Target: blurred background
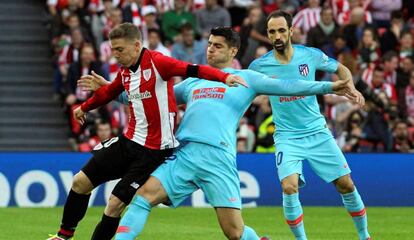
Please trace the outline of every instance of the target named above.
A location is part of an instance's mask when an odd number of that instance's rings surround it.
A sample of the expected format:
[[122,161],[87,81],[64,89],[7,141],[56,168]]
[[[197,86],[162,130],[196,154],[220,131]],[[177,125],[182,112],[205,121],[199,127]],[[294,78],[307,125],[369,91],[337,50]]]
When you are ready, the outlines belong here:
[[[275,9],[283,9],[293,14],[294,34],[291,41],[321,49],[329,56],[338,60],[351,70],[357,87],[364,95],[368,101],[365,109],[359,109],[345,98],[332,95],[318,96],[320,109],[326,118],[338,144],[344,152],[394,152],[413,153],[414,146],[414,2],[410,0],[197,0],[53,0],[41,1],[18,0],[0,2],[0,123],[0,151],[71,151],[88,152],[99,142],[121,133],[127,123],[129,113],[126,107],[114,102],[89,114],[85,125],[79,126],[73,118],[72,110],[91,95],[76,87],[76,79],[92,70],[110,80],[114,78],[119,67],[112,55],[107,33],[115,26],[123,22],[133,22],[142,32],[145,47],[182,60],[198,64],[206,64],[205,52],[209,30],[216,25],[231,26],[241,34],[242,46],[233,64],[233,68],[247,68],[251,61],[269,51],[271,47],[266,36],[266,15]],[[239,152],[274,152],[272,134],[277,130],[272,121],[271,110],[267,96],[260,96],[255,100],[242,120],[237,132]],[[317,81],[336,81],[337,75],[317,72]]]
[[[368,208],[371,229],[374,239],[413,239],[414,189],[414,36],[414,0],[408,0],[42,0],[0,0],[0,230],[0,239],[44,239],[59,223],[62,209],[53,207],[63,205],[71,186],[73,177],[91,156],[88,152],[100,142],[122,133],[128,121],[129,109],[119,103],[113,102],[89,113],[86,122],[82,127],[73,119],[72,110],[93,94],[77,88],[76,82],[83,74],[89,74],[92,70],[110,80],[114,78],[119,67],[112,55],[107,33],[121,22],[132,22],[143,32],[144,47],[191,63],[206,64],[207,37],[211,28],[218,25],[231,26],[241,34],[242,46],[233,64],[233,68],[247,68],[253,60],[272,49],[266,36],[266,15],[279,8],[293,14],[294,33],[292,42],[318,48],[351,69],[356,87],[365,95],[367,102],[365,109],[360,109],[344,98],[333,95],[318,96],[319,105],[338,144],[345,153],[355,182]],[[247,219],[274,239],[287,239],[291,237],[283,221],[281,206],[281,191],[276,171],[273,141],[274,126],[268,96],[258,96],[238,125],[237,136],[238,164],[243,207],[260,207],[243,211],[252,214]],[[326,206],[343,206],[332,184],[326,184],[314,174],[305,161],[304,172],[308,186],[301,190],[301,202],[306,206],[325,206],[320,208],[306,208],[311,239],[355,239],[352,223],[342,207],[330,208]],[[204,210],[188,208],[182,213],[186,222],[182,224],[168,218],[169,211],[159,208],[161,216],[156,220],[144,239],[181,239],[171,233],[181,234],[191,229],[199,229],[188,216],[204,220],[203,227],[209,226],[208,231],[201,231],[196,239],[219,239],[222,235],[213,218],[199,217]],[[90,205],[97,206],[105,205],[116,181],[112,181],[97,188],[92,194]],[[99,218],[103,208],[97,207],[83,222],[77,239],[87,239]],[[203,194],[197,191],[183,203],[188,207],[209,207]],[[337,81],[337,75],[319,72],[317,81]],[[173,227],[168,237],[156,235],[169,224]],[[7,220],[11,215],[17,223],[12,228]],[[12,208],[16,207],[51,207],[39,209]],[[186,109],[180,108],[179,119]],[[280,206],[272,208],[264,208],[260,206]],[[184,80],[176,77],[175,82]]]

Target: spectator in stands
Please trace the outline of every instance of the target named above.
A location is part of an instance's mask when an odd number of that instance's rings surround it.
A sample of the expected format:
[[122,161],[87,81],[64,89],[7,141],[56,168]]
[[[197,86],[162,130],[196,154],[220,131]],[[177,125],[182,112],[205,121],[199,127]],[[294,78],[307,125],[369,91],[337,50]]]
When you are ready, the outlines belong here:
[[326,46],[323,50],[324,53],[328,56],[332,58],[337,59],[338,55],[343,52],[350,52],[350,48],[346,45],[346,40],[344,36],[340,31],[334,38],[333,44],[330,44]]
[[386,82],[384,74],[384,69],[380,66],[376,66],[373,72],[372,81],[370,85],[372,89],[377,95],[382,92],[385,93],[386,97],[394,104],[397,104],[397,96],[396,91],[394,85]]
[[397,10],[398,11],[393,11],[391,14],[391,24],[390,28],[386,30],[383,34],[380,39],[381,45],[381,53],[385,53],[391,50],[398,51],[399,47],[399,41],[403,27],[403,22],[404,24],[403,17],[401,11]]
[[144,0],[127,0],[127,4],[124,6],[122,10],[123,22],[128,22],[132,23],[136,26],[138,27],[142,27],[143,21],[142,8],[144,5]]
[[101,34],[105,40],[108,40],[109,32],[114,28],[121,24],[123,20],[123,17],[121,9],[117,8],[111,8],[109,11],[109,18],[105,23],[104,27],[101,33]]
[[206,64],[206,53],[207,43],[204,39],[199,41],[194,39],[194,31],[190,23],[186,23],[181,27],[180,31],[182,38],[182,42],[178,42],[173,44],[172,51],[172,57],[177,59],[195,64]]
[[246,118],[242,118],[240,122],[239,126],[237,130],[237,151],[240,152],[252,152],[255,144],[255,135],[253,131],[249,125],[248,126],[247,120]]
[[397,92],[399,105],[400,106],[404,105],[405,99],[405,92],[406,88],[410,83],[410,79],[412,71],[414,71],[414,54],[413,56],[409,56],[402,59],[399,61],[401,62],[400,67],[397,71],[397,78],[395,86]]
[[259,6],[252,6],[248,11],[248,16],[244,20],[240,30],[241,44],[238,54],[237,58],[241,61],[243,67],[247,67],[254,59],[255,52],[258,46],[261,45],[266,44],[270,45],[270,41],[268,39],[266,35],[266,20]]
[[410,125],[410,126],[414,127],[414,71],[411,71],[410,79],[409,81],[409,85],[405,88],[404,97],[404,101],[402,102],[404,106],[403,115],[407,117],[408,122]]
[[293,19],[293,23],[292,23],[294,28],[299,28],[303,34],[307,35],[308,32],[311,28],[316,26],[320,20],[320,13],[321,9],[319,0],[308,0],[308,6],[305,8],[301,10],[295,15]]
[[275,151],[273,136],[275,129],[275,124],[274,124],[272,115],[269,115],[259,126],[257,135],[256,146],[256,152],[261,153],[274,153]]
[[96,146],[100,143],[112,138],[113,135],[112,128],[109,122],[105,122],[103,121],[96,123],[96,135],[95,135],[90,138],[85,142],[80,144],[78,148],[80,152],[88,152],[90,151]]
[[[105,75],[109,76],[109,80],[112,81],[116,76],[119,66],[115,58],[112,54],[111,45],[109,40],[106,40],[100,44],[100,61],[102,62],[103,66],[103,71]],[[110,11],[110,17],[109,22],[110,20],[112,28],[117,26],[122,23],[122,11],[118,8],[112,8]]]
[[359,44],[358,51],[358,62],[359,68],[363,70],[368,68],[373,69],[377,63],[378,65],[379,63],[381,55],[381,54],[378,37],[375,28],[369,27],[368,27],[364,29],[362,39]]
[[396,71],[399,65],[399,60],[398,55],[397,53],[393,51],[388,51],[390,52],[386,52],[383,56],[383,64],[384,72],[385,82],[394,86],[395,86],[397,79],[397,73]]
[[374,24],[379,28],[389,28],[390,26],[391,14],[392,11],[397,11],[401,10],[402,5],[402,1],[400,0],[372,0],[370,6],[370,11],[372,12],[373,20]]
[[[389,126],[384,114],[384,108],[377,106],[371,101],[366,102],[367,115],[365,124],[363,130],[364,139],[367,141],[367,147],[366,151],[388,151],[390,144],[389,140],[390,136]],[[386,109],[389,108],[390,104],[386,95],[384,92],[378,93],[378,95]]]
[[79,52],[84,42],[84,40],[80,29],[79,28],[73,29],[71,33],[71,37],[72,41],[70,45],[66,45],[62,50],[59,56],[58,61],[58,69],[54,77],[54,84],[55,94],[60,95],[62,94],[62,88],[63,82],[66,82],[69,67],[71,63],[79,60]]
[[77,86],[77,80],[83,75],[91,74],[92,70],[93,71],[98,74],[103,74],[102,70],[102,66],[100,61],[96,61],[96,55],[94,51],[94,47],[89,44],[84,44],[80,51],[80,60],[72,63],[69,68],[66,84],[66,98],[65,103],[66,103],[73,136],[79,136],[82,132],[81,126],[79,125],[73,117],[73,111],[79,104],[87,99],[90,95],[90,93],[85,91]]
[[338,144],[344,152],[359,152],[360,150],[360,141],[363,137],[363,135],[362,128],[363,130],[364,117],[360,110],[353,110],[348,116],[345,130],[338,139]]
[[[285,11],[289,13],[293,16],[296,11],[301,7],[299,1],[297,0],[274,0],[276,7],[280,10]],[[271,11],[265,11],[267,15],[268,14],[277,9],[272,9]]]
[[194,14],[186,10],[186,0],[174,0],[174,9],[166,12],[162,18],[162,30],[165,35],[166,41],[172,43],[176,41],[176,37],[180,32],[180,27],[186,23],[190,23],[193,29],[197,30],[196,19]]
[[399,58],[402,59],[406,57],[414,55],[413,43],[413,35],[408,31],[403,31],[401,34],[401,35],[399,43],[400,45]]
[[406,122],[400,121],[395,124],[393,131],[393,135],[392,152],[410,153],[414,153],[414,145],[412,141],[410,141],[408,134],[408,127]]
[[167,56],[171,56],[171,51],[162,44],[161,39],[160,33],[158,29],[148,29],[148,45],[145,47],[148,47],[148,49],[160,52],[165,55]]
[[[113,19],[116,18],[120,18],[120,23],[121,21],[122,23],[122,11],[119,10],[121,9],[115,8],[112,4],[112,0],[103,0],[103,5],[104,7],[102,11],[96,11],[92,16],[91,27],[92,25],[92,30],[95,40],[96,46],[100,46],[103,41],[108,38],[108,30],[110,30],[115,24],[113,24]],[[119,20],[116,19],[115,21],[119,21]],[[118,10],[119,11],[114,11],[114,10]]]
[[[337,21],[339,25],[344,26],[345,26],[352,22],[352,15],[357,13],[362,20],[362,22],[369,24],[372,23],[372,16],[369,10],[368,9],[369,3],[370,5],[371,0],[348,0],[348,7],[343,9],[343,10],[337,17]],[[360,10],[356,11],[353,10],[357,8]]]
[[347,45],[352,51],[356,50],[363,36],[363,32],[365,28],[369,26],[364,19],[364,9],[361,7],[356,7],[351,10],[349,23],[343,28],[343,32],[346,40]]
[[318,24],[310,29],[307,36],[307,46],[314,47],[320,49],[322,49],[334,42],[334,36],[338,34],[339,28],[335,22],[334,22],[332,9],[329,7],[322,7],[320,14],[320,20]]
[[208,38],[211,29],[217,26],[231,26],[231,18],[229,13],[227,9],[222,7],[223,6],[218,5],[217,0],[206,0],[205,8],[197,11],[196,16],[198,27],[200,31],[202,38]]
[[160,29],[160,27],[157,22],[157,11],[155,6],[151,5],[147,5],[142,8],[143,21],[144,21],[142,26],[141,29],[144,47],[146,45],[148,45],[148,29]]

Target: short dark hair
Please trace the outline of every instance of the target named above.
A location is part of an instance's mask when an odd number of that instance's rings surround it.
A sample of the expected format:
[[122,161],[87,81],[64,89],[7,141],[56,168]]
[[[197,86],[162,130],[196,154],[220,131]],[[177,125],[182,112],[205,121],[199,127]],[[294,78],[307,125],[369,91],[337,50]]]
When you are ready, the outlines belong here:
[[226,42],[229,47],[234,47],[238,49],[240,48],[240,37],[238,33],[231,28],[229,27],[216,27],[211,29],[210,34],[216,36],[221,36],[225,38]]
[[333,11],[333,9],[332,8],[328,6],[325,6],[321,8],[320,15],[324,14],[323,13],[323,12],[327,11],[331,10],[329,11]]
[[131,23],[123,23],[121,24],[110,31],[109,35],[109,39],[111,40],[116,39],[123,39],[132,40],[130,41],[138,40],[142,41],[142,37],[141,33],[137,27]]
[[383,62],[387,62],[392,60],[395,57],[399,58],[398,57],[398,53],[392,50],[388,51],[383,55]]
[[276,10],[276,11],[271,12],[267,18],[266,24],[267,23],[273,18],[283,17],[286,21],[289,29],[290,28],[292,27],[292,15],[289,13],[285,11],[280,10]]
[[161,36],[161,34],[159,30],[155,28],[149,28],[148,31],[148,35],[151,33],[156,33],[160,38]]
[[395,10],[391,12],[391,20],[396,19],[403,19],[403,16],[402,11],[398,10]]
[[191,23],[187,22],[183,24],[180,26],[180,33],[184,32],[185,31],[193,31],[194,29]]

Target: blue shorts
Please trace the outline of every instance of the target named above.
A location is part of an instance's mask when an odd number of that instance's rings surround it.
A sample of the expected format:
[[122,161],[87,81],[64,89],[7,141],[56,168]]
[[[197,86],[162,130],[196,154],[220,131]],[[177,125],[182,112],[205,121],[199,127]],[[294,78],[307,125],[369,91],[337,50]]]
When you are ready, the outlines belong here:
[[172,157],[151,174],[159,180],[166,191],[170,200],[172,207],[176,207],[191,194],[200,188],[204,192],[209,203],[214,207],[224,207],[241,209],[240,186],[240,182],[236,164],[235,156],[219,148],[209,145],[191,142],[176,150]]
[[302,170],[303,164],[303,160],[308,160],[310,166],[314,172],[326,182],[331,182],[340,177],[350,173],[351,171],[341,150],[337,145],[332,135],[328,129],[306,137],[286,140],[283,140],[276,142],[276,164],[280,181],[289,176],[296,173],[300,175],[299,187],[303,187],[306,182]]

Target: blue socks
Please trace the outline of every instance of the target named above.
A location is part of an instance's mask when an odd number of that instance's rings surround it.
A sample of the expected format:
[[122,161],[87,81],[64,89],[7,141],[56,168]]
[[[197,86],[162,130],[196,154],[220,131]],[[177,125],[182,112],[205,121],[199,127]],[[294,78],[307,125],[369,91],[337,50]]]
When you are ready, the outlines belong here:
[[368,232],[367,216],[366,214],[365,207],[361,198],[356,188],[353,192],[345,194],[341,194],[344,205],[352,217],[356,228],[358,232],[359,238],[361,240],[365,240],[369,238],[370,236]]
[[136,236],[137,236],[141,233],[146,222],[152,207],[148,201],[144,198],[139,195],[133,199],[128,208],[128,209],[122,218],[118,228],[117,233],[114,240],[134,240]]
[[294,235],[296,240],[307,240],[304,227],[303,220],[303,212],[301,204],[299,200],[299,194],[297,193],[289,195],[284,193],[283,194],[283,205],[284,213],[286,220],[287,224],[289,225],[291,230]]
[[240,240],[259,240],[259,237],[253,229],[245,225],[244,228],[243,233]]

